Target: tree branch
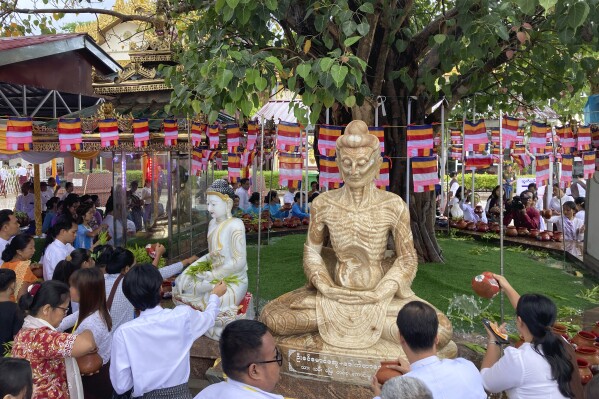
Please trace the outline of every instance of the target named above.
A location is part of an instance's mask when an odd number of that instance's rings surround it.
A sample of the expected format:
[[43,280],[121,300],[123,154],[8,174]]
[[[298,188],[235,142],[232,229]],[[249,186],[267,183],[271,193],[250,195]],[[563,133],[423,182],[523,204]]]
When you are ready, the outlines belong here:
[[70,14],[103,14],[112,16],[117,18],[124,22],[131,21],[140,21],[153,23],[157,18],[148,16],[124,14],[116,11],[97,8],[80,8],[76,9],[64,8],[32,9],[31,9],[16,8],[7,11],[14,13],[27,14],[33,15],[36,14],[53,14],[57,13]]

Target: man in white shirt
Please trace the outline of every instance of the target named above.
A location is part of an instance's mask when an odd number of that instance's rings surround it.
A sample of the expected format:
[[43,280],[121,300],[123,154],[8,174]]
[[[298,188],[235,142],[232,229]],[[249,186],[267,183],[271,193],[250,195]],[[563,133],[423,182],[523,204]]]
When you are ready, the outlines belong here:
[[110,377],[114,390],[119,394],[123,394],[132,389],[132,397],[157,398],[171,398],[192,399],[187,384],[190,373],[190,349],[193,343],[209,329],[214,326],[215,320],[219,312],[220,298],[226,291],[226,284],[222,281],[217,284],[212,291],[206,311],[202,312],[185,305],[178,306],[173,309],[163,309],[160,305],[160,289],[163,279],[159,271],[152,265],[147,263],[134,266],[128,271],[123,280],[123,292],[131,304],[142,313],[139,317],[118,327],[113,335],[110,370]]
[[235,194],[239,196],[240,201],[238,207],[244,211],[250,207],[249,198],[249,194],[250,182],[248,178],[242,178],[240,181],[241,186],[235,190]]
[[19,186],[21,186],[27,179],[27,169],[24,167],[19,163],[17,163],[15,171],[16,178],[17,176]]
[[25,182],[21,188],[21,194],[16,198],[15,209],[16,212],[23,212],[27,214],[30,220],[35,220],[35,215],[34,208],[35,198],[32,192],[30,192],[32,187],[29,182]]
[[[438,359],[437,354],[437,346],[438,318],[436,312],[432,306],[420,301],[411,301],[400,310],[396,321],[400,332],[400,343],[408,359],[409,364],[404,360],[400,360],[401,366],[389,366],[402,372],[404,375],[395,378],[411,377],[421,380],[432,393],[434,399],[486,399],[487,395],[483,387],[483,381],[478,369],[473,363],[463,358],[449,359]],[[373,378],[372,386],[374,392],[379,398],[380,392],[380,384]]]
[[194,399],[214,399],[229,398],[244,399],[248,398],[283,399],[283,396],[272,393],[280,377],[280,369],[283,358],[275,344],[274,339],[264,324],[256,320],[241,319],[234,321],[225,327],[222,333],[219,344],[223,371],[228,377],[227,381],[211,385],[200,392]]
[[43,267],[43,274],[44,280],[51,280],[53,276],[56,265],[61,261],[66,259],[75,248],[72,245],[75,239],[78,227],[78,226],[68,215],[61,215],[58,219],[54,226],[52,226],[48,234],[54,234],[54,239],[44,250],[41,262]]
[[4,250],[6,246],[12,239],[16,235],[20,233],[20,227],[14,214],[12,210],[4,209],[0,211],[0,266],[5,262],[1,259],[1,255]]
[[294,187],[288,187],[288,191],[284,194],[283,201],[284,205],[291,204],[289,205],[293,205],[294,201],[295,193],[297,189]]
[[46,205],[47,201],[54,197],[54,194],[51,189],[48,188],[48,184],[45,182],[41,182],[40,185],[40,195],[41,199],[42,211],[46,211]]
[[570,193],[573,198],[583,197],[584,199],[586,196],[586,186],[587,188],[586,182],[584,178],[584,174],[580,174],[576,176],[572,183],[570,187]]

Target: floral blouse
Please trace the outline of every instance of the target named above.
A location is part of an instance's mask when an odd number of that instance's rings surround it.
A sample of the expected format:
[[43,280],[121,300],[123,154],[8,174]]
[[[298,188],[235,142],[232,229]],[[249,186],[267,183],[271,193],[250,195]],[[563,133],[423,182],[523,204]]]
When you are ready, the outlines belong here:
[[22,329],[15,337],[12,352],[13,357],[27,359],[32,365],[34,390],[32,399],[69,399],[69,394],[64,357],[70,357],[77,335],[58,332],[46,327],[32,329]]

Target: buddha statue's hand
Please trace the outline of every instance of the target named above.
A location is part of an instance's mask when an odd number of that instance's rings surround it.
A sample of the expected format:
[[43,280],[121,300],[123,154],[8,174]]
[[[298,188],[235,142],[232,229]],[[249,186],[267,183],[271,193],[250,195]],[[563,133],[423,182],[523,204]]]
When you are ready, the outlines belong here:
[[324,296],[330,299],[338,301],[341,303],[350,303],[353,299],[353,293],[351,290],[334,285],[328,278],[321,278],[318,273],[312,278],[312,283],[317,290]]

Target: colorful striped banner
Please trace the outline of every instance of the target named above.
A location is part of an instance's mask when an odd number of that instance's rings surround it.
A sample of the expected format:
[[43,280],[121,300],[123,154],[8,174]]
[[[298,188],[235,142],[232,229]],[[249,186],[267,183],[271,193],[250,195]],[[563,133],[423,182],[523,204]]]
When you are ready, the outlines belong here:
[[467,156],[465,160],[465,170],[468,171],[484,169],[490,167],[493,163],[493,157],[490,155],[484,155],[476,154],[478,155]]
[[119,134],[118,121],[114,118],[98,120],[98,125],[100,134],[101,146],[104,147],[108,147],[117,146],[119,141]]
[[562,160],[561,158],[562,165],[560,181],[560,186],[565,189],[565,188],[569,187],[572,181],[574,155],[562,155]]
[[536,181],[537,187],[539,187],[547,185],[549,181],[549,176],[550,172],[549,168],[550,164],[549,156],[545,155],[538,155],[535,160],[536,164]]
[[277,139],[276,146],[277,150],[290,153],[291,152],[298,152],[301,144],[301,138],[300,134],[301,130],[299,124],[297,123],[282,122],[278,124],[277,135]]
[[252,151],[255,149],[255,145],[257,141],[259,131],[259,127],[258,123],[254,121],[255,122],[248,122],[247,127],[247,134],[246,149],[250,151]]
[[596,168],[595,165],[596,155],[595,151],[589,151],[591,152],[586,152],[582,153],[583,163],[583,172],[585,179],[590,179],[592,178]]
[[202,150],[199,148],[194,147],[192,153],[192,174],[196,176],[200,176],[202,171],[204,170],[202,166]]
[[215,149],[219,147],[219,126],[215,124],[213,125],[209,125],[207,129],[207,133],[209,142],[209,148],[211,149]]
[[475,153],[481,155],[487,150],[487,144],[485,143],[483,144],[473,144],[471,150]]
[[318,133],[318,151],[321,156],[334,157],[336,152],[336,140],[341,136],[343,128],[342,126],[326,125],[320,125]]
[[414,192],[420,193],[422,192],[435,191],[435,186],[439,181],[437,170],[438,165],[436,156],[429,157],[416,157],[411,159],[411,163]]
[[580,151],[587,151],[591,149],[591,131],[590,126],[579,126],[577,130],[577,149]]
[[562,154],[572,154],[576,148],[576,140],[573,133],[572,128],[568,125],[556,128],[556,133],[560,139],[560,143],[561,149]]
[[227,161],[228,163],[228,178],[230,183],[236,183],[240,180],[241,176],[241,155],[237,153],[233,153],[229,152]]
[[143,118],[139,119],[134,119],[132,127],[134,139],[134,146],[137,148],[146,147],[149,143],[149,123],[147,118]]
[[450,148],[449,155],[450,159],[457,160],[461,160],[462,156],[462,146],[460,145],[452,145]]
[[32,136],[33,123],[31,117],[10,117],[7,122],[6,131],[6,149],[16,151],[18,150],[25,151],[31,150],[33,141]]
[[457,129],[451,129],[450,132],[450,138],[451,144],[457,145],[461,145],[462,143],[462,131],[461,131]]
[[389,157],[383,157],[383,161],[380,168],[378,178],[375,179],[375,185],[380,189],[387,190],[390,183],[390,177],[391,161]]
[[505,115],[502,120],[502,136],[503,148],[510,148],[517,140],[518,134],[519,122],[520,122],[518,118],[512,117]]
[[489,140],[488,135],[486,129],[485,121],[481,119],[475,122],[475,121],[464,120],[464,142],[467,151],[474,151],[474,144],[487,144]]
[[532,161],[532,157],[524,152],[522,153],[515,153],[511,154],[511,157],[514,162],[519,168],[521,170],[531,165]]
[[526,148],[524,144],[515,144],[513,149],[512,152],[514,154],[525,154],[526,152]]
[[202,144],[202,140],[204,135],[205,135],[207,125],[198,121],[192,121],[191,130],[191,136],[192,146],[196,147],[200,147]]
[[371,126],[367,129],[369,129],[369,133],[375,135],[379,140],[380,145],[381,155],[384,155],[385,151],[384,127],[377,127]]
[[289,153],[281,152],[279,155],[279,185],[283,187],[299,187],[299,183],[302,178],[302,156],[298,153]]
[[241,133],[238,124],[230,124],[226,126],[225,125],[228,152],[233,153],[239,153],[239,149],[241,142]]
[[418,150],[431,151],[432,153],[433,145],[433,132],[432,125],[411,125],[407,127],[407,149],[409,157],[419,156],[420,155]]
[[592,146],[597,149],[598,147],[599,149],[599,126],[597,125],[591,125],[591,130]]
[[531,136],[529,142],[529,150],[534,154],[542,154],[545,152],[545,148],[547,140],[547,135],[548,127],[545,123],[533,121],[531,127]]
[[330,189],[335,188],[339,188],[343,181],[342,180],[340,175],[338,166],[335,159],[335,156],[331,156],[321,155],[320,158],[319,183],[320,186],[327,187]]
[[80,118],[59,118],[57,130],[59,135],[60,151],[63,152],[80,150],[82,145],[82,134]]
[[176,146],[178,139],[178,121],[175,119],[164,119],[163,124],[164,140],[165,146]]

